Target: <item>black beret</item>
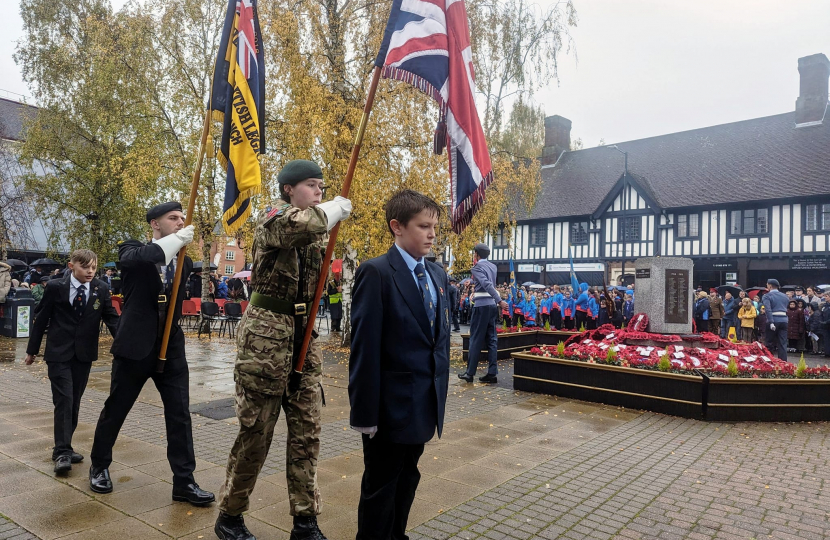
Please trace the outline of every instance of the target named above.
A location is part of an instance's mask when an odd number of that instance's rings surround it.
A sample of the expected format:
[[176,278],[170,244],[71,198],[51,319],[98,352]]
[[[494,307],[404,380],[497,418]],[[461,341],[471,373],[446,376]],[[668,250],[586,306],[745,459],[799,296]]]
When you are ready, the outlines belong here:
[[314,162],[307,160],[299,159],[288,162],[282,169],[278,175],[278,183],[280,186],[285,185],[295,185],[300,182],[310,178],[323,179],[323,173],[319,165]]
[[490,249],[488,245],[481,243],[477,243],[474,248],[475,253],[479,255],[482,258],[487,258],[490,253]]
[[768,279],[767,283],[777,288],[781,287],[780,286],[779,281],[775,279],[769,278],[771,279]]
[[149,224],[151,220],[159,218],[171,211],[182,211],[182,207],[180,203],[175,201],[162,203],[149,209],[146,214],[146,220]]

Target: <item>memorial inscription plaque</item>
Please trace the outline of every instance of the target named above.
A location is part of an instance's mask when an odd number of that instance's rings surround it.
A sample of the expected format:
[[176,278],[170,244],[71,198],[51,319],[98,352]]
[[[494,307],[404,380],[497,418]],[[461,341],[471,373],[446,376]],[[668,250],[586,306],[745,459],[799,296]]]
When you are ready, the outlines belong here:
[[664,298],[665,312],[665,323],[679,323],[683,324],[689,322],[689,315],[688,311],[689,301],[689,272],[686,270],[672,269],[665,269],[665,294]]

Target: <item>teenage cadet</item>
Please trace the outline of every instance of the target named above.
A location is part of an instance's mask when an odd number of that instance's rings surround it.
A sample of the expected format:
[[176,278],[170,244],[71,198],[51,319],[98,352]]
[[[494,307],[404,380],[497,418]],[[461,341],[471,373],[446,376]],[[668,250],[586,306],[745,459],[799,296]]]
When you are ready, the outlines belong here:
[[215,525],[215,533],[222,540],[251,540],[255,538],[245,526],[242,513],[248,509],[250,497],[267,456],[281,408],[285,411],[288,443],[286,472],[290,514],[294,517],[290,540],[325,540],[315,518],[321,512],[321,501],[317,481],[317,465],[321,427],[322,387],[322,358],[313,339],[310,343],[298,389],[294,391],[288,389],[288,381],[300,351],[306,324],[313,324],[307,318],[320,275],[329,230],[351,213],[351,201],[341,197],[322,203],[324,184],[321,166],[306,160],[295,160],[286,164],[277,177],[282,201],[259,219],[254,234],[250,303],[240,323],[237,338],[238,352],[234,372],[236,387],[236,413],[239,420],[239,432],[229,455],[225,481],[220,492],[219,503],[220,513]]

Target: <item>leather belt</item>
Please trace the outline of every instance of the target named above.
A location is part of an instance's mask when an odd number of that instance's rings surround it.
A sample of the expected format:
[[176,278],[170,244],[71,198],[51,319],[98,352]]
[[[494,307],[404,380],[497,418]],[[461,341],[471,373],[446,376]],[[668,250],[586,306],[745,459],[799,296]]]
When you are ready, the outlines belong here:
[[250,300],[250,304],[276,313],[294,316],[304,316],[310,311],[310,303],[295,303],[271,297],[257,292],[252,292]]

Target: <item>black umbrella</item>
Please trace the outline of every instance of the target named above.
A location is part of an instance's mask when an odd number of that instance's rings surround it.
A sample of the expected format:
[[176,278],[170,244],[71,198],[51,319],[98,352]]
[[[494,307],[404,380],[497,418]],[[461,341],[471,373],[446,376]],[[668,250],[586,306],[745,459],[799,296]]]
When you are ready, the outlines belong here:
[[28,268],[28,264],[21,260],[17,259],[9,259],[5,261],[13,270],[16,269],[23,269]]
[[742,289],[738,287],[730,285],[722,285],[717,287],[718,293],[722,296],[724,296],[726,291],[730,292],[733,297],[738,298],[740,293]]
[[523,285],[521,286],[525,287],[529,287],[535,284],[535,283],[531,281],[529,281],[521,284]]
[[[193,271],[202,271],[203,267],[203,262],[201,261],[197,261],[193,263]],[[217,270],[219,267],[215,264],[211,263],[210,266],[210,270]]]
[[794,291],[799,288],[803,288],[801,286],[795,285],[785,285],[779,289],[783,292],[790,291]]
[[54,266],[61,267],[65,265],[53,259],[49,258],[42,258],[34,261],[30,266],[34,267],[41,266]]

